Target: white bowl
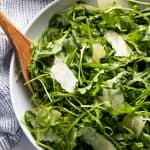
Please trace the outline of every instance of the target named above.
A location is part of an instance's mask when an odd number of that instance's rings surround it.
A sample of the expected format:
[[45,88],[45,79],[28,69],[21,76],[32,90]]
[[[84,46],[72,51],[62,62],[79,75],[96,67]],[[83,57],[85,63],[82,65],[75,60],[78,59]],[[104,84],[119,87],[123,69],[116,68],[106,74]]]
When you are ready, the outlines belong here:
[[[18,67],[17,59],[16,58],[14,54],[13,55],[11,61],[10,69],[9,84],[11,99],[13,107],[15,113],[19,123],[22,129],[29,140],[35,147],[36,149],[41,150],[42,150],[36,143],[36,142],[32,136],[29,131],[25,126],[23,122],[24,120],[24,113],[28,110],[32,108],[33,106],[30,100],[31,96],[30,92],[28,90],[23,84],[24,84],[23,80],[16,81],[16,70]],[[55,0],[55,1],[51,3],[40,12],[33,20],[28,26],[24,33],[26,36],[33,40],[38,38],[45,29],[47,28],[48,24],[49,21],[52,16],[58,12],[65,10],[67,8],[78,0]],[[97,5],[97,0],[81,0],[79,1],[84,1],[88,4],[93,5]],[[150,0],[146,0],[144,1],[148,1]]]
[[[30,100],[31,95],[27,88],[23,85],[23,81],[22,80],[18,81],[16,81],[16,68],[18,68],[18,63],[17,63],[15,55],[13,55],[11,60],[10,71],[10,75],[9,82],[11,99],[13,107],[15,113],[19,123],[25,134],[31,142],[36,148],[40,150],[41,148],[37,146],[37,145],[34,139],[28,130],[23,123],[24,119],[24,113],[28,110],[33,107],[33,106]],[[49,20],[54,14],[61,11],[61,10],[65,10],[67,8],[72,4],[78,0],[55,0],[55,1],[51,3],[39,13],[39,14],[27,28],[24,33],[27,36],[31,39],[33,40],[38,38],[45,29],[47,28]],[[96,0],[85,0],[87,4],[96,5]]]

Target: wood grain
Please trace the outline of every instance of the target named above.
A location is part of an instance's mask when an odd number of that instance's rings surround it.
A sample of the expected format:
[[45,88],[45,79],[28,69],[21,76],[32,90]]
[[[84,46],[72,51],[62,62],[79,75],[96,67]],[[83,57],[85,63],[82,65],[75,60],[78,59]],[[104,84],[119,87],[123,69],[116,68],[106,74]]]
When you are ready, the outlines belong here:
[[[27,68],[30,62],[31,51],[30,48],[32,42],[19,31],[9,20],[1,11],[0,13],[0,24],[3,29],[7,35],[9,39],[12,43],[14,45],[16,54],[19,60],[20,65],[23,76],[25,80],[26,81],[30,80],[28,69],[29,68]],[[32,93],[33,91],[31,84],[28,84],[28,88],[29,88]]]

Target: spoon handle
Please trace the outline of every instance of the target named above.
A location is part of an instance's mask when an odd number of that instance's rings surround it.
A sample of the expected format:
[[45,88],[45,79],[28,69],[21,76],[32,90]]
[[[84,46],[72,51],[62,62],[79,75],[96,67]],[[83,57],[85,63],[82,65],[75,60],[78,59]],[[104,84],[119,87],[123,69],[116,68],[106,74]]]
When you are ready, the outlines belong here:
[[[7,35],[10,41],[11,41],[15,48],[15,51],[18,57],[22,73],[26,82],[27,81],[30,79],[29,76],[28,68],[27,68],[30,61],[31,51],[30,52],[31,41],[20,32],[9,20],[0,10],[0,25],[3,29]],[[31,85],[28,85],[29,88],[32,92],[32,89]]]

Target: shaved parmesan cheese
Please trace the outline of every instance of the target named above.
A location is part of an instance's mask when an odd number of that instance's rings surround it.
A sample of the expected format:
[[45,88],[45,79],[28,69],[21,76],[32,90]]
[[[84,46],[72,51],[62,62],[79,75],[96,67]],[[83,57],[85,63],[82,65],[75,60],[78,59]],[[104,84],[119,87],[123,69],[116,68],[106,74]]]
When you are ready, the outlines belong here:
[[112,46],[112,47],[116,52],[115,56],[123,56],[128,57],[131,53],[132,52],[131,49],[124,40],[118,33],[112,31],[108,31],[105,35],[106,39]]
[[103,96],[102,98],[105,103],[105,105],[109,107],[110,107],[111,105],[114,110],[119,110],[123,108],[124,106],[123,101],[124,103],[124,97],[122,91],[119,89],[108,89],[104,88],[103,91]]
[[93,56],[92,57],[94,61],[99,62],[100,59],[104,57],[105,57],[105,50],[103,46],[99,43],[95,43],[94,45],[93,43]]
[[104,82],[106,83],[104,84],[107,88],[108,87],[112,88],[113,84],[117,83],[117,78],[115,77],[113,78]]
[[76,84],[77,84],[77,80],[73,73],[72,72],[65,63],[61,62],[57,61],[59,62],[57,62],[52,66],[51,71],[53,78],[60,84],[62,88],[68,92],[73,92]]
[[65,57],[63,53],[59,53],[61,54],[55,56],[55,63],[61,62],[64,63],[65,61]]
[[110,7],[115,3],[119,5],[120,6],[125,7],[129,7],[130,6],[127,0],[97,0],[98,6],[100,9],[106,9]]
[[145,125],[146,121],[143,117],[144,116],[137,116],[129,117],[131,116],[126,116],[123,120],[123,124],[127,125],[126,126],[134,131],[137,137],[139,137],[139,136],[141,133]]
[[39,132],[40,136],[40,140],[45,141],[53,142],[58,139],[58,136],[51,130],[53,129],[50,129],[46,132]]
[[85,0],[86,4],[90,5],[88,6],[93,6],[97,7],[97,0]]
[[86,143],[91,146],[92,146],[93,150],[116,150],[115,146],[106,138],[102,135],[101,135],[94,130],[94,129],[90,127],[87,127],[81,130],[81,139]]

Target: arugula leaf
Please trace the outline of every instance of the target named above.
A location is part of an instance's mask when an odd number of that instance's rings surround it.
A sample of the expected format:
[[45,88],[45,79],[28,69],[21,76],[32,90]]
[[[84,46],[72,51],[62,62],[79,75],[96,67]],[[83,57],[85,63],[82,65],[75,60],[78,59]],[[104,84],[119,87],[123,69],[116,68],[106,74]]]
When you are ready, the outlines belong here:
[[125,8],[118,5],[114,5],[105,10],[84,4],[80,2],[76,3],[65,12],[61,12],[53,16],[50,20],[48,27],[38,40],[36,40],[32,46],[32,53],[31,62],[29,66],[29,71],[31,76],[31,80],[24,84],[32,83],[34,91],[32,98],[35,107],[25,113],[25,123],[27,127],[36,140],[38,145],[45,149],[52,150],[83,150],[92,149],[96,150],[103,149],[108,150],[112,149],[125,150],[149,149],[150,145],[150,67],[150,12],[149,3],[133,0],[129,0],[134,4],[142,4],[148,7],[141,11],[137,6]]

